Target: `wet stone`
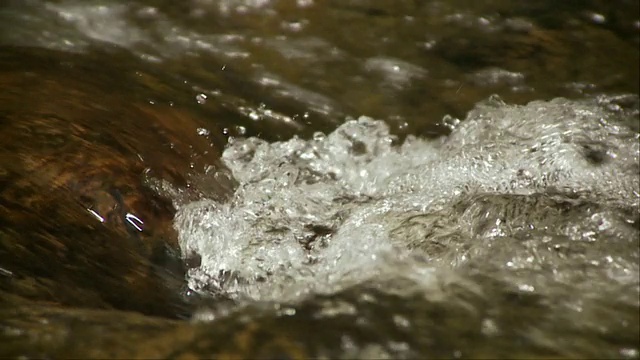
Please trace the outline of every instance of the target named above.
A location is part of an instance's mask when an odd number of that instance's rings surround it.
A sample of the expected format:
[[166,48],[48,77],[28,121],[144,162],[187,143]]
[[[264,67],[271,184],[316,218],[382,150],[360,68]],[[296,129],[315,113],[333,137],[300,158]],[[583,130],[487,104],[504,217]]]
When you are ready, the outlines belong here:
[[[144,179],[164,181],[183,194],[184,199],[197,198],[204,193],[223,200],[234,188],[231,178],[219,177],[219,184],[200,191],[193,183],[200,172],[226,171],[217,158],[225,140],[220,136],[207,139],[197,136],[196,128],[203,122],[195,113],[166,105],[153,105],[141,98],[145,90],[150,96],[154,90],[116,67],[110,69],[84,58],[54,52],[24,48],[3,48],[0,58],[0,86],[5,89],[0,96],[0,264],[7,275],[0,278],[0,287],[5,291],[31,299],[64,305],[97,308],[113,308],[174,317],[183,312],[178,290],[182,285],[182,266],[172,221],[175,210],[174,200],[155,192]],[[111,85],[125,81],[138,90],[128,95],[107,91]]]

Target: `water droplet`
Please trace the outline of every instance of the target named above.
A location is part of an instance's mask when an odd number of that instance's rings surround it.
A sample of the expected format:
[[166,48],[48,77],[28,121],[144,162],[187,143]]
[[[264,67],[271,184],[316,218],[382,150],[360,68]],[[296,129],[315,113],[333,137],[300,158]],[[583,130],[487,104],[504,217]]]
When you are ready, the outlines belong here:
[[260,120],[260,116],[256,111],[252,111],[249,113],[249,117],[253,120],[255,121]]
[[125,219],[129,225],[130,225],[138,231],[141,232],[143,231],[142,225],[143,227],[144,223],[140,218],[139,218],[135,215],[130,213],[125,214]]
[[630,358],[637,358],[639,354],[639,352],[637,349],[629,348],[622,348],[624,349],[620,349],[620,353],[623,357]]
[[396,326],[398,327],[405,328],[409,328],[410,324],[410,321],[405,317],[401,315],[397,314],[393,316],[393,320]]
[[491,319],[487,319],[482,320],[481,328],[481,332],[486,336],[494,336],[498,334],[499,330],[495,322]]
[[207,99],[207,96],[205,94],[201,93],[196,96],[196,100],[198,103],[199,104],[205,104]]
[[535,290],[534,286],[526,284],[520,284],[518,287],[519,290],[525,292],[534,292]]
[[296,309],[292,308],[285,308],[281,310],[281,312],[282,314],[288,316],[292,316],[296,314]]
[[210,135],[210,131],[208,129],[202,128],[198,128],[197,130],[197,134],[201,136],[206,136]]
[[92,215],[101,222],[103,222],[106,220],[103,217],[94,210],[92,209],[87,209],[90,214]]
[[606,22],[606,18],[604,15],[597,13],[590,13],[592,14],[588,14],[588,16],[591,21],[596,24],[603,24]]

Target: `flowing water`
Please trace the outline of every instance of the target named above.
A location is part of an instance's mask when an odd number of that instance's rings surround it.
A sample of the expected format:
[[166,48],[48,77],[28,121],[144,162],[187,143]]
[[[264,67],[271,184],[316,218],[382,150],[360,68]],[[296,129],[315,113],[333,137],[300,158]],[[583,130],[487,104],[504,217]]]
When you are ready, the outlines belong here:
[[0,356],[21,357],[445,358],[494,357],[640,358],[640,157],[639,80],[640,9],[637,1],[421,1],[245,0],[137,1],[7,0],[0,7],[0,123],[3,142],[0,146]]
[[[639,136],[614,115],[594,104],[560,100],[532,103],[524,107],[509,106],[494,98],[476,108],[445,140],[424,141],[411,136],[399,147],[385,123],[364,117],[346,122],[331,134],[317,133],[312,140],[294,139],[273,145],[259,139],[234,140],[222,156],[240,184],[231,202],[202,201],[182,206],[176,220],[183,254],[199,257],[199,265],[188,271],[189,288],[216,296],[230,297],[239,302],[297,302],[325,295],[313,317],[353,321],[365,328],[375,323],[392,336],[369,343],[346,331],[341,342],[355,348],[346,356],[417,357],[421,354],[480,356],[531,354],[579,356],[637,354],[638,333],[640,188]],[[372,312],[385,297],[399,297],[409,303]],[[462,338],[468,348],[449,348],[439,332]],[[342,293],[355,287],[360,294],[356,301]],[[216,309],[198,316],[216,319]],[[614,104],[616,99],[602,98],[604,105]],[[493,350],[483,348],[495,342],[501,345]],[[626,121],[635,121],[636,111]],[[336,356],[327,349],[325,355]]]

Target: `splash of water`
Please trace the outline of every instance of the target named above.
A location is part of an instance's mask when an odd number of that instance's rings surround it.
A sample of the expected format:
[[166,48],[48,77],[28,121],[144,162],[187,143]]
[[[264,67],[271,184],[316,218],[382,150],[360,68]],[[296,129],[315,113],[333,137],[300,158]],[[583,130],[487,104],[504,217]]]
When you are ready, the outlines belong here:
[[[616,114],[593,101],[574,102],[562,99],[510,107],[494,97],[479,106],[445,138],[431,141],[410,137],[400,145],[383,122],[364,117],[348,121],[329,135],[318,133],[310,141],[297,138],[273,144],[254,138],[234,140],[222,157],[240,184],[233,200],[224,204],[204,200],[181,207],[175,222],[184,255],[199,254],[202,263],[188,272],[189,285],[195,290],[254,300],[291,301],[312,294],[331,294],[356,284],[383,279],[409,279],[419,288],[429,288],[439,276],[467,267],[495,270],[497,276],[525,289],[535,289],[555,280],[569,283],[583,276],[575,272],[581,266],[593,267],[593,280],[637,285],[639,175],[638,133],[621,124]],[[514,275],[546,268],[561,269],[543,280]],[[573,286],[590,286],[587,278]]]

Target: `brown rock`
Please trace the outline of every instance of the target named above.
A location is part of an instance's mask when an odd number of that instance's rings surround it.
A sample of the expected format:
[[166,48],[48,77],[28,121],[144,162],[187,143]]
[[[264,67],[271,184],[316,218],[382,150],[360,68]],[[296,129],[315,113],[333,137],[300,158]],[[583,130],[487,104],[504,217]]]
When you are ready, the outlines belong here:
[[[5,48],[0,51],[0,163],[0,269],[0,289],[29,298],[67,305],[124,309],[164,315],[175,315],[175,288],[181,285],[179,258],[164,255],[167,251],[177,253],[177,239],[172,227],[174,208],[171,200],[151,190],[147,180],[166,181],[190,199],[201,194],[194,180],[205,171],[226,172],[219,160],[220,150],[226,140],[213,131],[211,137],[198,136],[197,128],[208,126],[196,113],[183,107],[149,99],[167,97],[157,85],[160,81],[149,74],[124,72],[116,66],[105,68],[87,57],[33,49]],[[218,186],[209,186],[207,196],[222,198],[231,192],[234,185],[230,176],[217,176]],[[172,273],[157,264],[168,259],[177,265]],[[174,289],[166,287],[169,278]]]

